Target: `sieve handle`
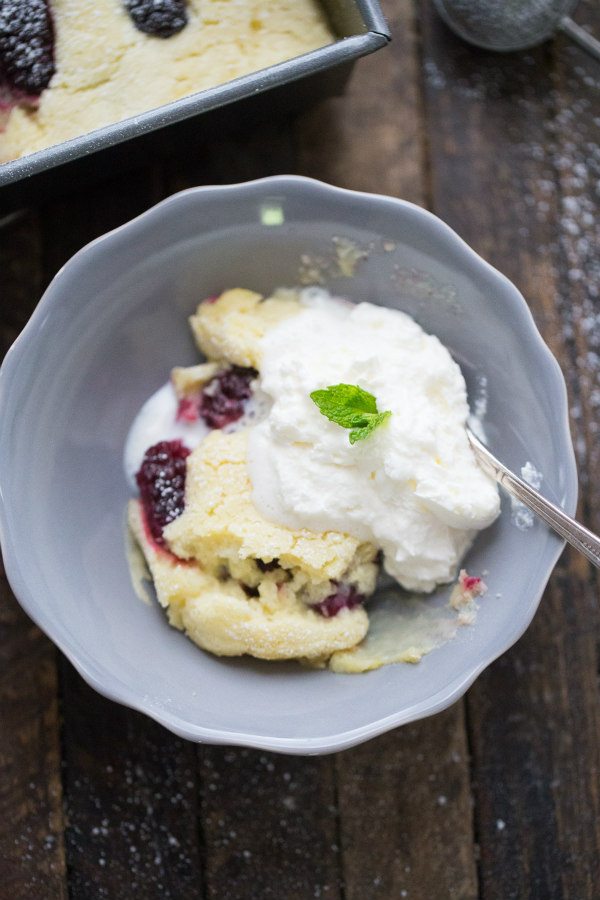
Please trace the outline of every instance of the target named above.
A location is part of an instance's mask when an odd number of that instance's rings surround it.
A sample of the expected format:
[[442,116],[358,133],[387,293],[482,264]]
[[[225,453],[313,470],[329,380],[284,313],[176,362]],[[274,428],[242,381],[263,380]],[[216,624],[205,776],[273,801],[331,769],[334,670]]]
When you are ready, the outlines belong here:
[[560,21],[559,25],[560,29],[589,53],[600,61],[600,41],[590,34],[569,17],[563,17]]

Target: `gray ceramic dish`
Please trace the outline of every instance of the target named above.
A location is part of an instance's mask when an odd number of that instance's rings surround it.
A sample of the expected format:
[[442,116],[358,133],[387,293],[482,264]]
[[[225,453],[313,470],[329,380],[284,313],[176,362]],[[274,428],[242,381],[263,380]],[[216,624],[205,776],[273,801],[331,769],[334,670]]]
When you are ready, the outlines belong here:
[[[123,519],[128,490],[121,466],[123,443],[131,420],[146,397],[165,381],[172,366],[197,360],[185,319],[199,300],[228,286],[245,286],[262,291],[299,282],[299,270],[315,266],[337,293],[404,309],[443,341],[460,360],[472,391],[483,374],[489,381],[487,432],[493,450],[516,470],[528,459],[544,473],[543,492],[573,514],[576,501],[576,472],[567,421],[566,390],[558,365],[541,339],[523,298],[512,284],[483,261],[436,217],[404,201],[341,190],[298,177],[277,177],[241,185],[193,189],[171,197],[133,221],[85,247],[58,273],[6,360],[0,375],[0,448],[1,536],[9,581],[25,610],[64,652],[88,682],[107,697],[143,711],[182,737],[210,743],[237,744],[295,753],[320,753],[349,747],[396,726],[435,713],[458,699],[483,669],[521,636],[531,620],[563,544],[539,523],[525,533],[514,527],[506,500],[500,520],[477,540],[467,562],[472,571],[488,570],[489,589],[475,624],[415,665],[397,665],[355,677],[302,669],[296,665],[213,658],[168,627],[158,605],[144,605],[132,591],[124,552]],[[352,277],[336,277],[336,238],[349,239],[369,252]]]

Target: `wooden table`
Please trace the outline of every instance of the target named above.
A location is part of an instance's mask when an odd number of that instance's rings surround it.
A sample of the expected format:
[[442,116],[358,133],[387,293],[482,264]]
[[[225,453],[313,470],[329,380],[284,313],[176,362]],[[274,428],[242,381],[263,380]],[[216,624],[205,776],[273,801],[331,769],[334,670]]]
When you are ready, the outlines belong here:
[[[144,717],[105,700],[92,691],[18,607],[5,581],[0,582],[0,894],[2,898],[197,898],[303,900],[525,898],[582,900],[600,897],[600,731],[597,575],[580,556],[567,550],[556,569],[534,623],[521,641],[483,674],[464,699],[445,712],[335,756],[304,758],[187,744]],[[139,213],[169,193],[189,185],[238,181],[275,173],[299,172],[347,187],[396,195],[431,208],[519,286],[566,376],[581,482],[580,517],[600,532],[600,356],[600,66],[563,39],[518,56],[498,57],[466,48],[437,21],[429,3],[385,2],[395,39],[392,47],[359,64],[347,94],[295,119],[224,140],[215,135],[194,158],[168,165],[155,162],[101,185],[22,212],[0,228],[1,342],[8,349],[59,266],[85,242]],[[600,8],[590,0],[579,9],[579,20],[600,32]]]

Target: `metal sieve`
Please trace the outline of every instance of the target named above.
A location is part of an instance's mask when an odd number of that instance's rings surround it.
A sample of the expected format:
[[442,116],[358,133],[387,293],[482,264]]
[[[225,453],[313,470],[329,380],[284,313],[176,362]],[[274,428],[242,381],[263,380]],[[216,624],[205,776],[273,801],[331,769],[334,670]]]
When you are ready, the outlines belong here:
[[438,12],[451,29],[463,39],[477,46],[491,50],[509,52],[533,47],[549,38],[560,29],[593,55],[600,60],[600,42],[573,21],[569,15],[575,7],[577,0],[433,0]]

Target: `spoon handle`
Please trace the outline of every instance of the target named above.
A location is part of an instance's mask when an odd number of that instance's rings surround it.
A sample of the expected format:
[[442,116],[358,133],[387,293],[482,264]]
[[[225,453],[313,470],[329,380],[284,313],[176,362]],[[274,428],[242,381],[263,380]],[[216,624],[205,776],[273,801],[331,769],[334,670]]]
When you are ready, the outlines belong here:
[[468,438],[482,468],[513,496],[530,508],[564,539],[578,550],[596,566],[600,568],[600,538],[575,520],[504,466],[467,427]]
[[572,19],[566,15],[560,21],[559,28],[595,58],[600,60],[600,41],[587,32]]

